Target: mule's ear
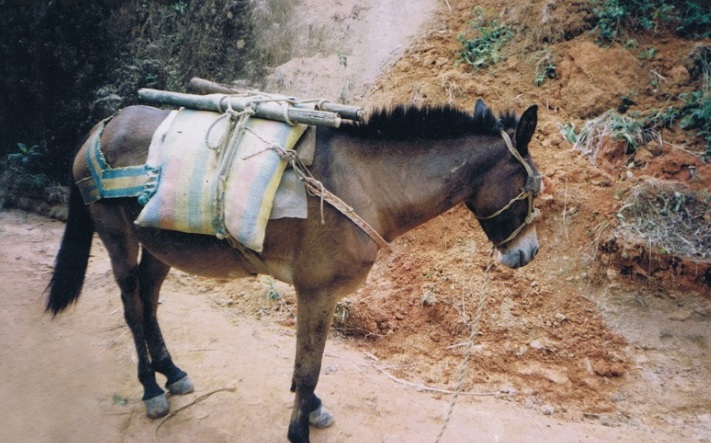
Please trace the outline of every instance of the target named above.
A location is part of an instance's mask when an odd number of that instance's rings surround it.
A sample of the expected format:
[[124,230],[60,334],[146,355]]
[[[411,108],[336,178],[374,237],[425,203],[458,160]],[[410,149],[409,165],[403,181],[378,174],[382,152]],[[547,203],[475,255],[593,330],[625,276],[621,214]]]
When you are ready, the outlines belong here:
[[476,102],[474,109],[474,119],[477,123],[483,127],[492,127],[492,128],[496,126],[496,118],[492,111],[488,107],[479,97]]
[[483,116],[492,111],[490,111],[490,110],[485,104],[481,98],[478,98],[475,104],[474,111],[474,116]]
[[517,149],[522,156],[528,155],[528,146],[534,134],[537,124],[537,112],[538,106],[534,104],[525,111],[519,121],[515,134],[515,143]]

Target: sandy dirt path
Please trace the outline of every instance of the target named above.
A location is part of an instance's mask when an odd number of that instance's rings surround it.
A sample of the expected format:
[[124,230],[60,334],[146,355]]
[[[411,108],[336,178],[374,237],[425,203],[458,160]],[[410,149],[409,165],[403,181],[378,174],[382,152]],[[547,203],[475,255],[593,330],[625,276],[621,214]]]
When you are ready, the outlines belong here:
[[[170,398],[173,414],[160,421],[145,418],[140,387],[135,377],[135,359],[131,337],[123,321],[120,301],[103,247],[96,241],[83,295],[76,307],[54,320],[43,314],[43,290],[47,282],[63,228],[63,223],[18,211],[0,211],[0,277],[2,293],[0,300],[0,362],[0,441],[26,442],[131,441],[185,442],[192,441],[284,442],[293,397],[288,390],[293,357],[294,331],[288,327],[214,308],[185,274],[171,274],[164,288],[160,314],[166,339],[177,363],[191,374],[197,389],[191,395]],[[428,442],[436,439],[447,412],[450,395],[419,391],[394,381],[378,370],[368,348],[335,337],[328,344],[318,391],[337,418],[332,429],[311,431],[314,442]],[[632,427],[610,427],[592,422],[566,422],[517,405],[500,398],[461,396],[443,442],[498,442],[551,441],[555,442],[678,441],[672,429],[643,430]]]

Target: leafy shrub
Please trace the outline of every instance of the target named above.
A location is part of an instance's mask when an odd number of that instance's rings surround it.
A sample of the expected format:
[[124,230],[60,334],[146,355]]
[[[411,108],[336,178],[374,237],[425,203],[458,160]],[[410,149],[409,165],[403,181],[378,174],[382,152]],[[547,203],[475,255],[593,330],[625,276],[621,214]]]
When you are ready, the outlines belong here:
[[702,88],[688,93],[679,94],[679,98],[684,104],[678,107],[671,106],[658,110],[654,110],[645,116],[641,117],[642,125],[648,128],[670,127],[677,122],[680,128],[686,130],[696,130],[698,135],[706,144],[703,160],[707,162],[711,159],[711,65],[707,64],[704,68],[704,79]]
[[693,38],[706,38],[711,36],[711,10],[702,6],[698,0],[685,0],[681,1],[667,0],[591,0],[593,4],[592,10],[597,22],[595,29],[598,33],[598,38],[601,43],[607,43],[621,40],[624,36],[625,31],[646,31],[663,28],[670,29],[682,37]]
[[499,51],[512,36],[512,31],[504,24],[500,24],[497,20],[493,20],[487,25],[480,12],[474,11],[479,17],[473,21],[471,27],[475,32],[478,35],[470,40],[460,35],[459,40],[463,47],[460,53],[460,59],[470,65],[476,68],[481,69],[496,63],[506,58]]
[[679,111],[680,120],[678,125],[683,129],[696,129],[698,134],[706,143],[706,149],[704,155],[704,160],[708,162],[711,158],[711,94],[708,88],[686,94],[683,94],[679,97],[686,103]]

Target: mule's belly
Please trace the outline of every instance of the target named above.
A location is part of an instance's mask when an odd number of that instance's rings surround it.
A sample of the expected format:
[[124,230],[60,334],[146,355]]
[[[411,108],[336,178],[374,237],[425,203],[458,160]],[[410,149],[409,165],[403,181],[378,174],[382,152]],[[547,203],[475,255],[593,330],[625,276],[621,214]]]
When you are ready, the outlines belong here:
[[267,272],[266,266],[255,254],[245,253],[212,236],[189,234],[174,231],[155,229],[138,229],[139,242],[154,256],[172,267],[191,274],[207,277],[218,278],[240,278]]

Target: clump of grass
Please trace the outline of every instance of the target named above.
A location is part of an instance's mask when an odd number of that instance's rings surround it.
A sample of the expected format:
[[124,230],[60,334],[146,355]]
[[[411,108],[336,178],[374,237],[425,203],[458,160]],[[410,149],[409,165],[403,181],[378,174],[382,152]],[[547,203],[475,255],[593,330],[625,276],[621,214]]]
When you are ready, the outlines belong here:
[[478,69],[482,69],[505,59],[505,56],[501,52],[502,47],[506,44],[513,34],[507,25],[500,23],[495,19],[487,23],[480,8],[474,10],[475,18],[470,27],[474,32],[475,36],[470,39],[460,35],[459,40],[463,47],[460,53],[460,60]]
[[680,184],[658,180],[648,180],[632,189],[618,212],[619,225],[615,232],[628,241],[635,241],[648,245],[650,250],[658,253],[711,261],[711,224],[709,216],[711,212],[711,194],[706,190],[697,193]]
[[657,131],[645,127],[642,121],[619,113],[614,110],[610,110],[594,119],[588,120],[583,126],[580,131],[576,133],[574,125],[570,122],[562,126],[561,133],[565,138],[573,144],[574,149],[578,150],[588,157],[592,164],[596,164],[597,156],[607,140],[621,140],[624,144],[626,154],[633,154],[638,147],[658,137]]
[[556,79],[556,68],[551,50],[545,49],[547,50],[539,51],[533,58],[537,59],[536,66],[536,71],[535,86],[541,86],[547,79]]

